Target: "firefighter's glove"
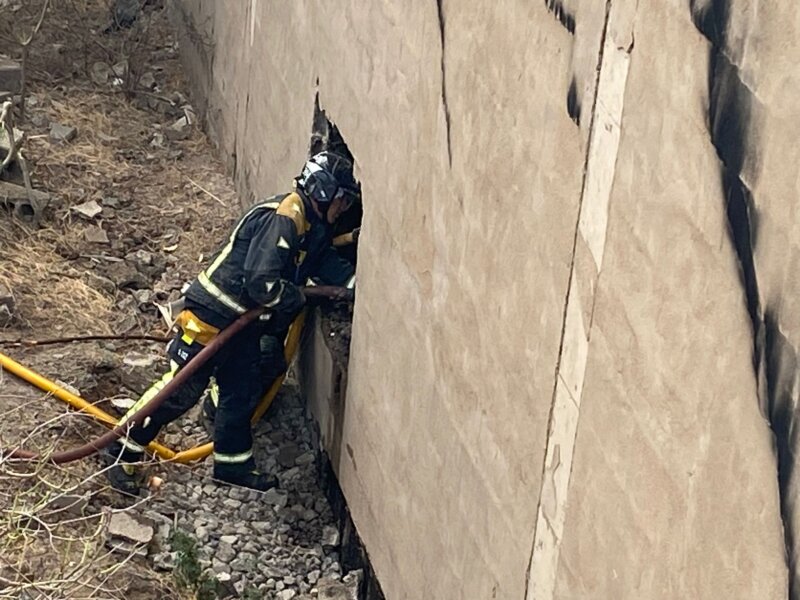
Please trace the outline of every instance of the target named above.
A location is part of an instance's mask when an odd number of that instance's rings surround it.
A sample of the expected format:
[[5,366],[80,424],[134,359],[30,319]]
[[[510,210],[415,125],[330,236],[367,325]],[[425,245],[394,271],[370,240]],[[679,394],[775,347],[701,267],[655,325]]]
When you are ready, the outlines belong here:
[[338,289],[334,296],[331,298],[335,301],[340,302],[344,302],[353,303],[355,299],[355,290],[342,287]]

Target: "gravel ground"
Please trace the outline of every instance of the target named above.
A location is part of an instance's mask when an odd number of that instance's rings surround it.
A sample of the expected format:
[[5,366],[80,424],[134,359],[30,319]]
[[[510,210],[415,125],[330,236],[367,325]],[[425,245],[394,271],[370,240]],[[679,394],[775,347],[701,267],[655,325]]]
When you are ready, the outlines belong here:
[[[304,410],[304,401],[296,384],[288,383],[267,415],[254,429],[255,453],[261,470],[278,476],[280,487],[264,493],[221,484],[211,479],[211,461],[192,467],[157,464],[151,469],[166,481],[156,495],[125,512],[143,523],[150,522],[169,524],[170,533],[163,532],[150,543],[146,560],[155,570],[174,571],[181,560],[175,544],[175,530],[185,534],[196,546],[200,580],[216,582],[217,597],[229,595],[248,598],[303,599],[313,598],[356,599],[360,572],[343,575],[339,560],[339,535],[328,501],[318,484],[316,455],[311,445],[310,424]],[[193,437],[202,437],[208,424],[196,408],[183,420],[182,429]]]

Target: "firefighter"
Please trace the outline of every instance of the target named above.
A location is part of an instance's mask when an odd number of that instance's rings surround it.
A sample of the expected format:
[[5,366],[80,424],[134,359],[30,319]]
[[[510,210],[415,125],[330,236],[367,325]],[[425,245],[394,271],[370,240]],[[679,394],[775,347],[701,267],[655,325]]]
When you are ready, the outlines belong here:
[[[214,424],[214,477],[222,481],[263,491],[275,486],[278,481],[257,470],[253,456],[250,417],[263,390],[263,370],[283,369],[282,340],[288,327],[305,303],[304,295],[295,282],[307,252],[308,240],[325,239],[324,234],[353,201],[353,190],[357,188],[350,160],[330,152],[322,152],[310,158],[295,181],[295,192],[270,198],[253,206],[237,223],[224,246],[211,257],[210,262],[186,290],[184,308],[176,318],[173,338],[167,348],[171,369],[149,388],[121,420],[125,422],[144,406],[221,331],[250,309],[257,307],[267,308],[259,320],[246,327],[199,369],[149,417],[131,427],[126,436],[110,446],[104,454],[108,465],[108,478],[114,488],[130,494],[139,494],[140,478],[133,464],[143,460],[144,449],[158,434],[163,426],[177,419],[197,403],[213,375],[219,387],[218,402]],[[355,280],[352,269],[340,264],[339,281],[330,282],[354,286]],[[281,361],[278,367],[264,364],[273,359]],[[327,260],[316,266],[323,270]]]
[[[296,285],[326,285],[346,288],[349,292],[342,294],[341,300],[353,299],[356,279],[354,264],[343,258],[333,246],[334,230],[333,223],[323,222],[314,228],[302,239],[300,253],[304,258],[299,263],[295,273],[294,281]],[[260,348],[262,363],[261,372],[262,390],[259,397],[263,397],[276,378],[284,374],[287,368],[284,351],[284,344],[287,332],[283,331],[273,335],[263,335],[260,340]],[[353,178],[346,177],[339,183],[348,207],[361,202],[361,186]],[[204,412],[209,421],[214,421],[219,400],[219,385],[213,377],[211,385],[204,401]],[[357,243],[360,226],[348,234],[349,243]]]

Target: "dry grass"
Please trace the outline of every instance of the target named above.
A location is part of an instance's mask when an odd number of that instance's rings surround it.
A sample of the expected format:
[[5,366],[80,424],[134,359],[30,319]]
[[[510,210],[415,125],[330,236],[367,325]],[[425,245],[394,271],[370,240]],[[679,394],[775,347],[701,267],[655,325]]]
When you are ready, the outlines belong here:
[[[235,193],[219,165],[209,160],[209,145],[197,127],[186,140],[157,142],[181,113],[185,87],[172,34],[163,11],[148,12],[136,27],[107,35],[100,34],[110,20],[107,0],[53,0],[41,31],[32,44],[29,59],[29,90],[32,103],[25,122],[19,124],[29,135],[26,147],[34,188],[49,192],[53,199],[44,216],[45,229],[31,233],[0,214],[0,282],[10,286],[17,300],[20,323],[31,329],[69,334],[110,334],[113,322],[131,316],[116,309],[128,292],[94,289],[90,274],[113,268],[97,255],[121,258],[139,248],[169,259],[173,276],[188,281],[200,270],[202,261],[222,241],[238,211]],[[95,83],[90,76],[93,65],[101,63],[111,66],[127,59],[131,73],[122,86]],[[119,207],[107,208],[89,223],[70,208],[93,199],[100,203],[105,197],[119,200]],[[61,144],[50,141],[47,122],[76,126],[79,135],[70,143]],[[83,236],[89,226],[101,226],[108,234],[110,244],[89,243]],[[135,81],[148,71],[156,72],[159,88],[155,91],[136,88]],[[154,312],[149,315],[135,314],[140,334],[159,326]],[[14,47],[0,37],[0,52],[14,53]]]
[[[105,470],[96,470],[86,463],[64,467],[52,464],[45,459],[34,462],[21,462],[0,455],[0,599],[37,598],[127,598],[132,578],[124,576],[127,569],[135,564],[134,549],[127,553],[113,552],[106,546],[106,529],[112,512],[122,510],[135,511],[147,502],[147,498],[131,502],[122,509],[113,509],[107,506],[110,496],[104,477]],[[38,439],[36,447],[46,458],[72,428],[73,414],[62,414],[39,424],[21,444],[27,445]],[[151,589],[158,592],[157,597],[176,597],[168,581],[150,574]],[[139,578],[149,575],[137,566],[134,570]],[[3,423],[14,423],[12,410]],[[0,439],[7,439],[6,432],[0,429]],[[28,406],[20,404],[18,411],[28,410]]]
[[[131,30],[102,34],[110,19],[107,0],[50,0],[50,9],[39,34],[31,45],[28,65],[30,104],[21,127],[30,136],[25,146],[35,188],[49,192],[53,199],[42,220],[42,228],[32,231],[0,211],[0,281],[13,291],[20,320],[0,337],[54,337],[81,334],[114,334],[114,322],[135,313],[140,334],[161,326],[157,316],[126,305],[129,290],[100,288],[93,276],[105,274],[117,264],[97,257],[103,255],[120,259],[139,249],[167,259],[168,275],[185,281],[197,275],[203,261],[223,240],[239,210],[235,194],[200,130],[194,130],[187,140],[151,143],[176,120],[186,89],[166,16],[156,9]],[[93,459],[60,467],[43,463],[16,464],[0,457],[0,598],[178,598],[173,588],[131,557],[109,556],[103,540],[104,514],[98,507],[114,502]],[[0,397],[0,447],[10,440],[41,450],[62,449],[94,435],[98,427],[41,394],[22,388],[20,398]],[[94,63],[112,65],[128,59],[133,75],[124,86],[98,85],[89,77]],[[73,346],[59,357],[40,350],[32,366],[46,375],[63,374],[69,365],[82,364]],[[101,214],[90,222],[71,209],[79,203],[116,197],[117,206],[105,205]],[[87,509],[78,515],[52,508],[61,498],[85,494],[92,499]],[[49,139],[47,122],[75,126],[79,133],[72,143],[58,144]],[[88,226],[102,226],[108,233],[110,244],[89,243],[83,235]],[[136,80],[147,71],[155,72],[159,90],[136,88]],[[0,53],[15,55],[15,48],[4,39],[0,22]],[[15,386],[4,383],[0,371],[0,390],[7,396]],[[30,21],[43,0],[30,3]],[[27,429],[38,421],[33,433]]]
[[[0,282],[11,290],[18,305],[26,308],[21,314],[37,314],[39,325],[57,331],[66,323],[80,330],[91,330],[110,334],[109,317],[114,299],[92,287],[81,278],[84,273],[65,263],[64,258],[55,251],[55,238],[62,237],[51,229],[30,232],[17,224],[1,223],[0,228],[0,237],[8,241],[0,247]],[[60,243],[68,243],[68,237],[63,237]]]

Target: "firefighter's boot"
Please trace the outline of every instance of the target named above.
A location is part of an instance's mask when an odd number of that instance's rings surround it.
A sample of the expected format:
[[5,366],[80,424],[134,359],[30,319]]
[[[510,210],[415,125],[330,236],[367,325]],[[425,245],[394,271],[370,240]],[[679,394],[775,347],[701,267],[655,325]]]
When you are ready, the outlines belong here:
[[252,458],[243,463],[233,464],[215,462],[214,467],[214,478],[223,482],[252,489],[263,492],[278,486],[278,481],[276,477],[259,472],[256,468],[255,462]]
[[140,495],[142,480],[142,474],[132,462],[141,462],[142,457],[131,457],[128,452],[122,452],[118,444],[114,443],[102,452],[102,458],[103,462],[106,467],[106,477],[112,488],[124,494],[135,496]]

